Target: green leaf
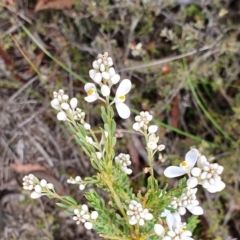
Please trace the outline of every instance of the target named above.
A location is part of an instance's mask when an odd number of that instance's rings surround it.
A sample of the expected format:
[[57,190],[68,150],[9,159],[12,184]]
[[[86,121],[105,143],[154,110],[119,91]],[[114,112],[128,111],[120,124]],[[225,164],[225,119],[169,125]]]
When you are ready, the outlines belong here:
[[101,116],[104,123],[108,122],[107,121],[107,114],[105,109],[102,105],[101,110]]
[[70,207],[68,205],[61,203],[57,203],[55,204],[61,208],[65,208],[63,209]]
[[118,138],[114,137],[112,139],[112,146],[114,147],[117,141],[117,139]]
[[69,196],[63,196],[62,198],[68,201],[74,205],[78,205],[77,204],[76,200]]
[[83,137],[85,138],[86,136],[86,131],[84,127],[82,125],[78,124],[78,126]]
[[110,117],[113,118],[114,116],[114,112],[112,107],[110,106],[108,106],[108,109],[110,113]]
[[[110,135],[111,131],[110,133],[110,128],[108,124],[106,122],[104,125],[104,130],[108,132]],[[103,136],[105,137],[105,133]]]
[[113,136],[115,132],[116,128],[116,124],[114,120],[112,120],[111,123],[111,135]]

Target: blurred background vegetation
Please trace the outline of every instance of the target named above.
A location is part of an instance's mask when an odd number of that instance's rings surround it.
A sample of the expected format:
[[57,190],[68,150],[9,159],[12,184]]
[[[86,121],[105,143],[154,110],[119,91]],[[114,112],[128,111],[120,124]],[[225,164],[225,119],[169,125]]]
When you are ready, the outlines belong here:
[[[59,239],[74,240],[83,239],[101,239],[92,231],[87,231],[81,226],[76,226],[69,216],[58,209],[52,200],[43,197],[36,201],[30,199],[28,192],[22,192],[21,180],[24,175],[33,172],[37,177],[46,179],[54,184],[57,191],[62,194],[72,194],[81,204],[85,201],[83,193],[73,186],[67,186],[66,179],[77,175],[84,177],[94,173],[87,159],[69,131],[66,125],[56,120],[56,114],[49,104],[54,90],[62,88],[71,96],[77,96],[80,102],[80,107],[86,111],[89,122],[94,126],[100,125],[99,105],[84,102],[83,84],[89,80],[88,72],[98,53],[109,52],[121,77],[132,79],[133,88],[127,102],[132,108],[132,118],[126,121],[117,118],[117,136],[119,140],[117,152],[121,151],[131,153],[134,173],[132,176],[135,190],[142,189],[147,179],[142,169],[147,166],[144,141],[130,129],[137,111],[150,111],[160,127],[159,135],[166,146],[165,152],[156,159],[155,168],[161,187],[168,181],[162,174],[163,170],[171,164],[178,164],[192,145],[196,147],[211,161],[224,165],[223,178],[227,185],[225,190],[218,194],[210,194],[202,189],[197,193],[204,210],[204,215],[200,217],[194,232],[195,239],[222,240],[240,239],[240,196],[239,192],[240,168],[239,148],[240,120],[240,2],[236,0],[80,0],[0,0],[0,199],[0,239]],[[173,187],[177,180],[171,180],[168,184]]]

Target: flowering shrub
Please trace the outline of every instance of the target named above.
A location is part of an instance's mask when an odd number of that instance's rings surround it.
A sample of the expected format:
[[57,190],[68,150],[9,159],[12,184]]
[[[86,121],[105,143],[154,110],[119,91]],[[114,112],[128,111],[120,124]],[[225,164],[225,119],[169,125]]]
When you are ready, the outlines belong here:
[[78,106],[78,102],[76,98],[69,99],[68,95],[61,89],[53,94],[54,98],[51,102],[52,107],[58,111],[57,120],[67,122],[77,141],[84,151],[96,171],[96,175],[87,177],[83,179],[79,176],[66,180],[70,184],[79,185],[79,190],[84,190],[90,183],[107,192],[110,198],[107,203],[96,191],[84,192],[89,206],[77,203],[71,196],[60,196],[55,192],[53,184],[49,183],[44,179],[40,180],[31,174],[23,178],[23,188],[32,192],[31,197],[35,199],[45,195],[50,198],[57,198],[59,201],[57,205],[71,215],[76,224],[83,224],[86,229],[95,229],[104,239],[141,240],[149,239],[154,240],[192,240],[192,226],[182,221],[182,216],[188,211],[193,215],[203,215],[203,210],[196,196],[198,185],[202,185],[206,190],[212,193],[221,191],[225,186],[220,176],[224,168],[216,163],[209,163],[205,156],[201,155],[197,149],[192,149],[186,153],[185,160],[181,162],[179,166],[171,166],[165,169],[164,175],[169,178],[179,177],[186,174],[188,179],[182,178],[175,188],[167,190],[167,186],[161,190],[155,177],[153,167],[155,154],[163,150],[165,146],[159,142],[159,136],[157,136],[158,126],[151,124],[153,117],[149,112],[141,112],[135,119],[133,129],[143,135],[146,142],[146,148],[149,164],[149,175],[145,192],[134,193],[128,175],[132,175],[130,154],[120,153],[116,156],[114,149],[117,141],[115,136],[116,124],[114,120],[114,111],[112,105],[115,105],[118,115],[124,119],[130,118],[130,109],[125,103],[126,96],[131,88],[131,81],[127,79],[121,81],[112,100],[110,96],[112,87],[120,81],[120,77],[114,70],[112,58],[105,52],[103,55],[99,54],[97,59],[93,63],[93,68],[88,72],[94,83],[87,83],[84,88],[86,95],[85,100],[90,103],[98,100],[104,103],[101,109],[101,117],[103,121],[103,126],[100,130],[101,138],[97,138],[89,123],[85,122],[85,113]]

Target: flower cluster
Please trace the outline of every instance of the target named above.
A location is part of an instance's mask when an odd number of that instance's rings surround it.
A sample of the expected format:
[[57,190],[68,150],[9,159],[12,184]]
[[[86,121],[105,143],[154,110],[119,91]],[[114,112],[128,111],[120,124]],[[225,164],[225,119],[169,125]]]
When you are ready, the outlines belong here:
[[142,205],[136,201],[135,200],[131,200],[129,205],[129,209],[127,210],[127,214],[129,217],[129,223],[130,225],[134,225],[138,223],[141,227],[142,226],[145,224],[145,220],[151,220],[153,219],[153,215],[151,213],[150,214],[148,209],[143,209]]
[[202,207],[198,206],[199,204],[199,202],[196,197],[197,188],[193,188],[195,189],[188,189],[186,193],[184,193],[178,198],[174,197],[169,207],[173,208],[176,213],[177,211],[180,215],[184,215],[186,213],[186,209],[192,213],[194,215],[201,215],[203,214],[203,210]]
[[146,138],[147,143],[147,147],[152,150],[156,150],[161,151],[165,149],[165,146],[162,144],[158,145],[159,137],[160,136],[156,136],[156,134],[158,130],[158,126],[156,125],[150,125],[149,127],[149,123],[153,118],[153,116],[148,113],[150,112],[143,112],[143,111],[139,113],[141,114],[135,117],[135,121],[136,121],[133,125],[133,129],[142,133],[147,133],[147,140]]
[[87,229],[92,229],[93,226],[92,221],[92,220],[96,220],[98,217],[98,213],[97,211],[93,211],[90,213],[87,205],[83,204],[81,208],[81,210],[77,209],[74,209],[74,212],[75,216],[73,216],[73,220],[77,221],[76,222],[76,224],[84,223],[84,227]]
[[121,166],[122,171],[129,175],[133,172],[132,171],[130,168],[127,167],[131,165],[130,156],[129,154],[120,153],[116,158],[115,156],[115,162]]
[[30,191],[34,190],[31,194],[31,198],[35,199],[40,197],[43,195],[44,195],[50,191],[51,191],[55,188],[54,187],[52,183],[46,183],[48,182],[44,179],[43,178],[40,182],[33,174],[29,174],[29,175],[23,177],[23,188]]
[[[166,169],[165,168],[164,175],[167,177],[172,178],[184,175],[184,174],[188,174],[189,178],[187,182],[187,186],[190,188],[195,188],[198,184],[202,185],[205,189],[212,193],[221,191],[225,188],[225,184],[221,179],[220,175],[223,171],[224,168],[216,163],[210,164],[212,163],[209,163],[204,155],[200,156],[199,157],[199,153],[197,149],[192,149],[186,154],[185,159],[185,161],[181,162],[179,167],[175,166],[171,166]],[[195,165],[197,161],[197,167],[194,167]]]
[[67,178],[67,183],[72,184],[78,184],[79,185],[79,189],[82,190],[86,189],[85,188],[85,183],[84,185],[80,176],[76,176],[74,180],[71,176],[68,180]]
[[[120,81],[120,75],[116,74],[115,70],[113,66],[113,62],[111,57],[108,57],[108,53],[106,51],[103,55],[99,54],[97,58],[93,63],[93,69],[90,70],[89,73],[90,78],[97,84],[100,86],[100,90],[103,97],[108,97],[110,94],[112,86]],[[130,80],[124,78],[121,82],[116,92],[115,97],[111,104],[115,104],[118,113],[121,118],[125,119],[129,118],[130,114],[130,110],[128,106],[124,103],[126,98],[125,96],[131,89],[132,84]],[[87,95],[84,99],[88,102],[93,102],[97,100],[97,99],[101,100],[105,102],[105,100],[98,95],[97,89],[95,84],[91,83],[85,83],[84,89]]]
[[186,223],[182,223],[179,219],[172,216],[172,218],[167,219],[167,225],[169,230],[165,233],[164,227],[160,224],[155,224],[154,226],[154,230],[156,234],[162,237],[162,240],[193,240],[195,239],[191,238],[192,234],[187,228]]
[[149,121],[150,122],[153,118],[153,117],[150,113],[146,111],[147,112],[142,111],[142,113],[141,111],[139,116],[138,114],[135,118],[135,122],[136,121],[133,125],[133,129],[136,131],[140,131],[149,129],[148,128]]
[[57,110],[59,111],[57,115],[57,119],[60,121],[78,121],[83,125],[86,130],[88,130],[90,129],[90,125],[89,124],[85,122],[85,112],[84,112],[79,108],[77,108],[78,100],[75,98],[70,99],[70,102],[69,100],[69,96],[63,92],[65,91],[61,89],[58,92],[54,91],[53,94],[54,98],[51,102],[51,106]]

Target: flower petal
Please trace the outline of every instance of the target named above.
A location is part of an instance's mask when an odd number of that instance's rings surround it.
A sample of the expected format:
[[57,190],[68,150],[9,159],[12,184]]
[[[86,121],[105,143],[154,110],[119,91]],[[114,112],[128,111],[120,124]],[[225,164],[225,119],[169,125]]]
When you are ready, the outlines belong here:
[[222,191],[225,187],[227,185],[222,181],[220,181],[216,183],[217,188],[216,186],[217,193],[218,192]]
[[105,97],[110,95],[110,88],[106,85],[102,85],[101,90],[102,95],[105,96]]
[[40,198],[42,196],[41,193],[38,193],[34,191],[34,192],[31,193],[31,198],[34,199]]
[[91,83],[86,83],[84,87],[84,89],[86,92],[91,89],[94,88],[92,89],[96,89],[96,88],[95,84]]
[[204,163],[207,162],[207,158],[203,155],[202,155],[198,158],[197,165],[199,168],[202,168]]
[[86,97],[83,98],[88,102],[93,102],[98,99],[98,94],[93,94],[95,95],[90,95]]
[[114,104],[116,105],[116,108],[118,113],[121,118],[125,119],[129,118],[129,117],[131,113],[129,108],[125,103],[121,103],[122,102]]
[[84,224],[85,228],[89,230],[92,229],[93,225],[91,222],[85,222]]
[[198,179],[195,177],[190,177],[187,181],[187,185],[189,188],[193,188],[197,186],[198,184]]
[[110,79],[112,83],[113,84],[117,84],[120,80],[120,75],[118,74],[113,74],[115,75],[111,76],[111,79]]
[[154,230],[157,235],[162,236],[163,236],[165,231],[163,226],[160,224],[155,224],[154,226]]
[[184,175],[186,173],[181,167],[175,166],[171,166],[167,168],[164,171],[164,175],[169,178],[172,178]]
[[192,208],[186,208],[194,215],[202,215],[203,214],[203,210],[202,207],[198,206],[196,206]]
[[66,116],[65,112],[61,111],[57,114],[57,119],[60,121],[66,121],[67,120],[67,116]]
[[148,128],[148,132],[151,134],[153,134],[157,132],[158,128],[158,126],[156,125],[150,125]]
[[176,222],[176,219],[172,213],[171,213],[166,216],[166,220],[169,230],[172,231],[173,230],[173,226]]
[[77,107],[78,102],[77,98],[72,98],[70,101],[70,105],[73,110]]
[[195,164],[198,158],[199,154],[198,150],[196,149],[190,149],[192,150],[188,151],[185,157],[185,160],[188,164],[190,168],[194,168],[193,167]]
[[116,96],[121,95],[126,95],[131,89],[131,85],[132,87],[131,81],[127,79],[123,79],[125,80],[122,80],[116,92]]
[[58,110],[61,110],[60,104],[58,99],[56,98],[55,98],[51,101],[51,105],[54,109]]

